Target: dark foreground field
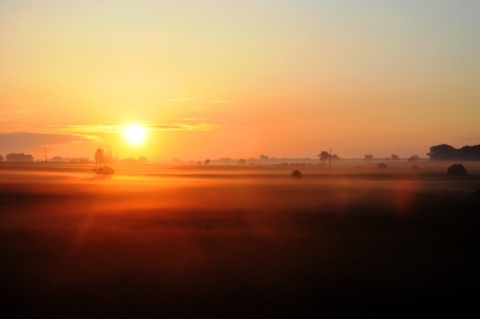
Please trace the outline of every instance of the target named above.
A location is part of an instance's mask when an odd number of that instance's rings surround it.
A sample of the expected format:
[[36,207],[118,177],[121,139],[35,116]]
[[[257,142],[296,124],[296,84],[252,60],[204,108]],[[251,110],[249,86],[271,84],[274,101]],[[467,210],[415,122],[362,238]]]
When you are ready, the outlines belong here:
[[477,309],[480,302],[480,199],[470,196],[480,183],[479,174],[458,178],[447,177],[443,170],[431,170],[427,173],[377,172],[334,173],[312,170],[299,180],[290,178],[287,171],[274,170],[234,171],[213,168],[197,171],[157,167],[122,175],[120,168],[111,180],[94,179],[83,167],[51,166],[40,167],[36,166],[0,166],[0,296],[4,318],[269,318],[290,317],[313,318],[369,314],[375,316],[459,313]]

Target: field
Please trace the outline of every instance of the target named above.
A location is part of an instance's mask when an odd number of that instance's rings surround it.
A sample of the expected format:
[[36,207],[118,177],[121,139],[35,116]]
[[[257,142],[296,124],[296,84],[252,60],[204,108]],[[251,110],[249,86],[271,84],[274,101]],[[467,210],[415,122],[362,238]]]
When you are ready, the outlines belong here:
[[460,177],[446,176],[447,163],[418,163],[419,170],[413,171],[410,163],[388,163],[388,169],[377,169],[375,163],[349,163],[334,164],[331,172],[325,167],[302,167],[303,179],[290,178],[292,168],[216,166],[113,165],[117,172],[109,179],[96,178],[91,172],[91,164],[62,164],[44,163],[16,164],[0,163],[0,296],[7,318],[267,318],[291,317],[311,318],[368,314],[376,317],[398,315],[459,313],[477,309],[480,299],[480,198],[471,195],[480,185],[480,163],[464,163],[470,174]]

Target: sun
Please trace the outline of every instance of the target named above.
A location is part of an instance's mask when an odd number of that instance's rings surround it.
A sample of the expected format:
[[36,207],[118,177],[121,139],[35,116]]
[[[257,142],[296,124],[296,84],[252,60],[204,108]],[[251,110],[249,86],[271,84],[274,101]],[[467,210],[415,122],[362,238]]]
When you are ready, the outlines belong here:
[[146,136],[146,130],[143,126],[139,125],[133,124],[125,127],[124,131],[124,135],[127,141],[132,144],[139,144],[143,142],[145,140]]

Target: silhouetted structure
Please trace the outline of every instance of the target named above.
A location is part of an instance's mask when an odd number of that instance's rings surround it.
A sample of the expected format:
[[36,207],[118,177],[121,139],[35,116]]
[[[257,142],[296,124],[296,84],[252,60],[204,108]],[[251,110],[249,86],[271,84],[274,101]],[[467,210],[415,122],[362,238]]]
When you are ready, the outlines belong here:
[[449,145],[445,144],[430,147],[430,152],[427,154],[431,160],[480,160],[480,145],[468,146],[464,146],[460,149],[457,149]]
[[106,165],[105,153],[103,149],[100,148],[96,150],[95,155],[95,159],[96,163],[95,168],[91,170],[98,175],[112,175],[115,171],[111,168],[107,166]]
[[10,153],[6,155],[6,161],[9,162],[33,162],[33,160],[34,160],[32,155],[21,153]]
[[467,174],[467,171],[465,167],[461,164],[452,164],[447,170],[447,175],[456,176],[462,176]]

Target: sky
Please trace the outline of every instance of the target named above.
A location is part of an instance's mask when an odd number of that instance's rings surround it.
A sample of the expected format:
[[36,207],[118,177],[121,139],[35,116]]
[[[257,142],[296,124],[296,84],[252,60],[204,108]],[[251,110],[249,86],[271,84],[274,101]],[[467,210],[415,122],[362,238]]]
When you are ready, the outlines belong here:
[[[380,158],[392,155],[425,157],[431,146],[445,143],[457,147],[480,144],[480,1],[472,0],[363,0],[326,1],[322,0],[186,0],[180,1],[122,0],[0,0],[0,156],[12,152],[25,152],[43,159],[45,147],[51,156],[92,158],[96,148],[110,146],[121,159],[145,156],[152,161],[213,159],[225,157],[238,158],[256,158],[263,154],[272,157],[315,157],[322,151],[330,148],[342,158],[361,158],[368,153]],[[146,128],[146,139],[141,143],[130,143],[123,135],[124,128],[133,122]]]

